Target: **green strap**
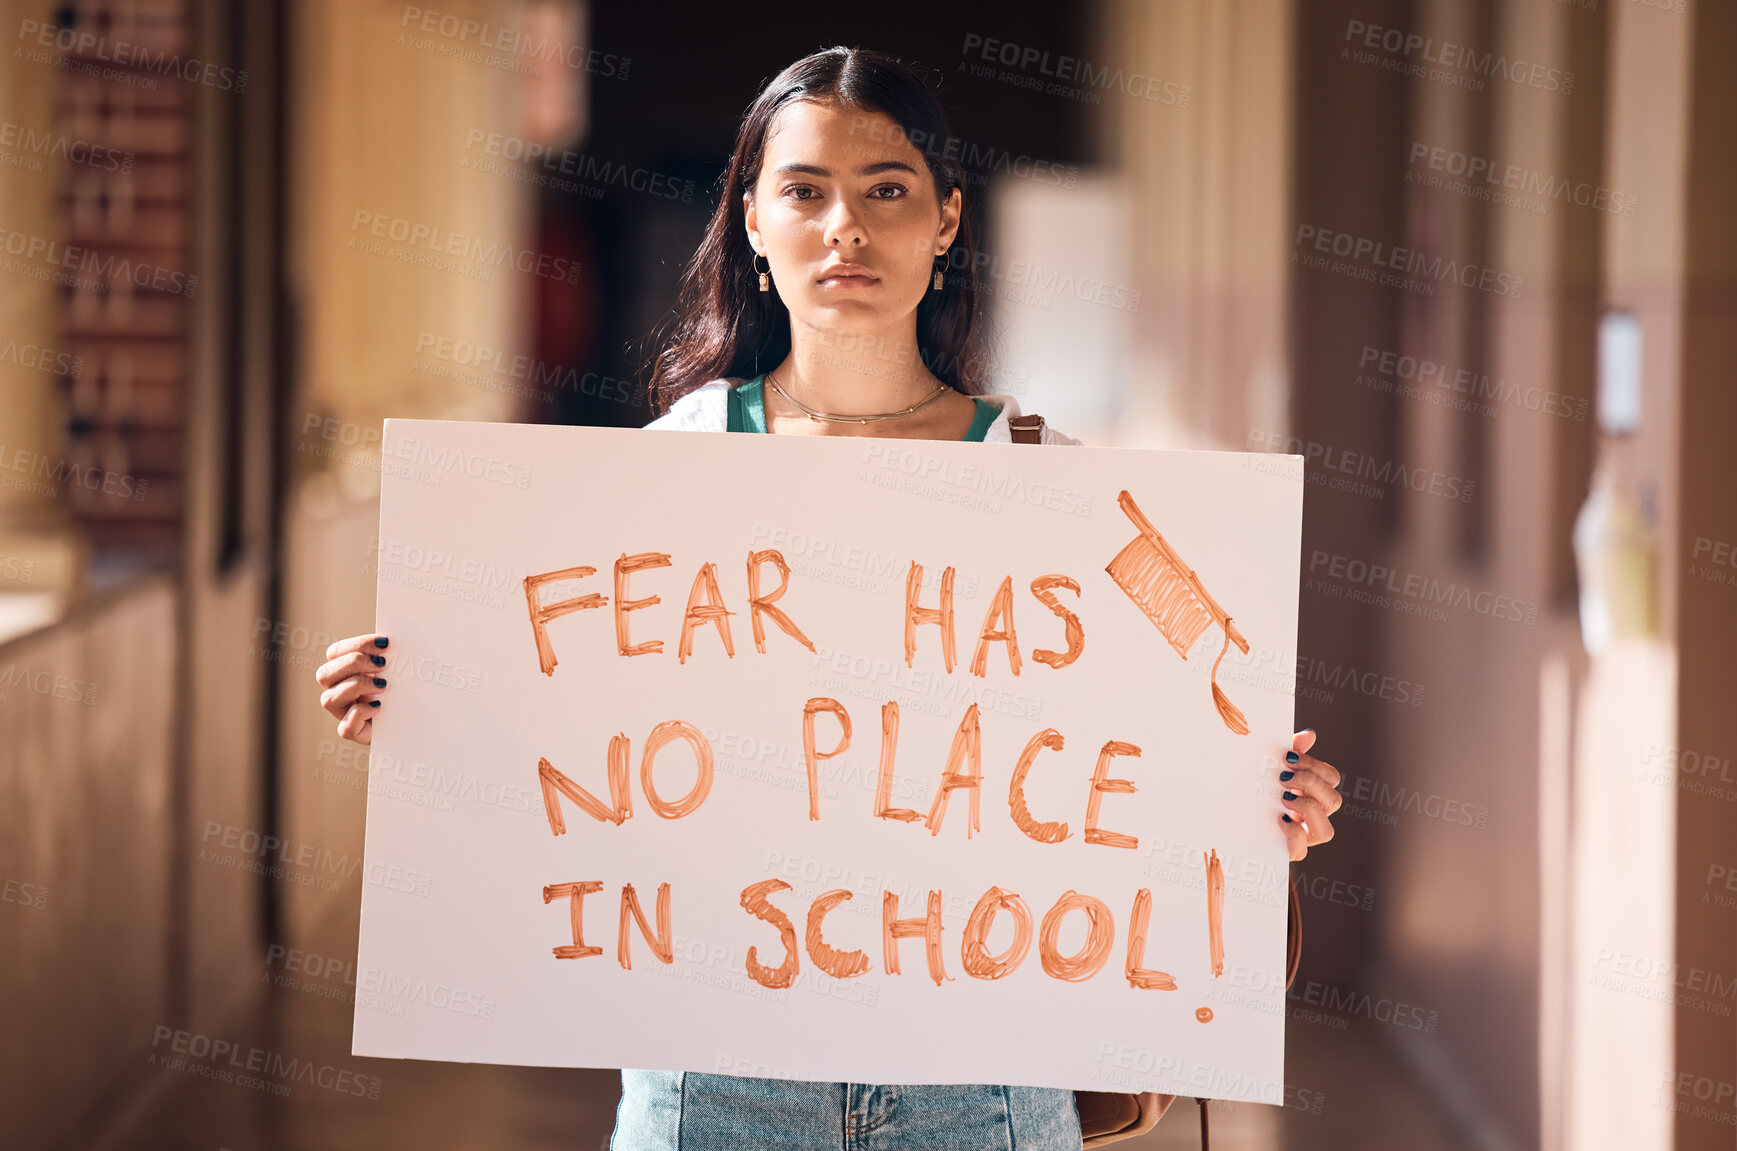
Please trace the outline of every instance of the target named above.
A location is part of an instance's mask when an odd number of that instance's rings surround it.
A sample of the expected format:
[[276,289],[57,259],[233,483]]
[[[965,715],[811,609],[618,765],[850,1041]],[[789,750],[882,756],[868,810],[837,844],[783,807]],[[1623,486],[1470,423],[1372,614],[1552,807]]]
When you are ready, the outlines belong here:
[[732,388],[728,393],[727,418],[727,431],[738,432],[765,433],[767,429],[765,424],[762,387],[763,376],[759,376],[737,388]]
[[974,397],[976,412],[973,422],[961,440],[983,442],[989,428],[999,415],[1001,409],[981,398]]

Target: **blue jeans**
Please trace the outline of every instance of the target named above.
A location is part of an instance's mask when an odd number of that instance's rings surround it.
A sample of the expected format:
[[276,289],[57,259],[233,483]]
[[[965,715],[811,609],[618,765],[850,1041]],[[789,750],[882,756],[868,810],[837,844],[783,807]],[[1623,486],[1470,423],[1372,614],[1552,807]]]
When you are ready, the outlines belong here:
[[996,1085],[881,1085],[787,1080],[666,1071],[623,1069],[621,1099],[609,1151],[1052,1151],[1080,1151],[1079,1119],[1072,1090]]

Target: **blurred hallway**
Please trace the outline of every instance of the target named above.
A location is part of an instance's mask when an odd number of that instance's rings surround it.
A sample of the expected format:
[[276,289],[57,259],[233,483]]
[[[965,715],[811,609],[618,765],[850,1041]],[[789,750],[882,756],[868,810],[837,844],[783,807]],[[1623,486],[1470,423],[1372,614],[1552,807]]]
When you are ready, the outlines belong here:
[[[33,1148],[606,1147],[618,1074],[351,1057],[365,804],[453,802],[336,739],[312,678],[332,640],[374,628],[385,417],[638,427],[650,418],[643,359],[709,216],[744,106],[789,60],[834,42],[876,47],[930,68],[952,118],[972,208],[987,239],[983,311],[995,335],[990,386],[1092,445],[1302,454],[1307,465],[1298,648],[1227,659],[1227,682],[1285,681],[1344,779],[1336,839],[1295,867],[1306,927],[1301,973],[1291,993],[1284,1106],[1214,1105],[1217,1145],[1259,1151],[1731,1151],[1737,1119],[1737,562],[1737,215],[1737,4],[1724,0],[1113,0],[884,5],[871,11],[570,0],[0,0],[10,50],[0,82],[0,846],[0,1144]],[[1197,1147],[1187,1101],[1134,1149]],[[276,1069],[247,1082],[193,1053],[195,1043]],[[567,66],[533,68],[500,43],[560,44]],[[1057,59],[1123,81],[1059,84]]]

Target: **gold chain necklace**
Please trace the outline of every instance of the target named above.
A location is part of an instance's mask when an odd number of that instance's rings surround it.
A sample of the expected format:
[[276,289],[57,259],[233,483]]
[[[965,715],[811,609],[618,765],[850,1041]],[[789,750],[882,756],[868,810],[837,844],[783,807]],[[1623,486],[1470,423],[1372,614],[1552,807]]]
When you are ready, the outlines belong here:
[[860,416],[846,416],[824,413],[808,407],[789,394],[777,381],[769,369],[765,378],[779,395],[812,419],[836,422],[852,422],[863,423],[898,418],[914,413],[935,400],[943,393],[951,389],[944,383],[940,384],[928,397],[914,405],[898,412]]

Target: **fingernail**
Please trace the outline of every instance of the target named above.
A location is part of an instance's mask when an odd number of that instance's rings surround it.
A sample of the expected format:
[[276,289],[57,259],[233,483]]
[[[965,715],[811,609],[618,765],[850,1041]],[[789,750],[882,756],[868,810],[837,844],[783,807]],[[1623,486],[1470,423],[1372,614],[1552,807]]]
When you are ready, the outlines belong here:
[[1315,729],[1311,728],[1303,729],[1304,733],[1314,733]]
[[387,680],[382,677],[374,677],[373,681],[375,686],[383,688],[387,685]]
[[1288,770],[1280,773],[1278,778],[1282,781],[1288,781],[1296,774],[1293,772]]
[[1292,818],[1290,814],[1284,813],[1281,818],[1287,823],[1292,822]]
[[1286,800],[1290,800],[1294,801],[1298,798],[1296,794],[1287,790],[1282,793],[1282,798]]
[[369,702],[371,707],[377,708],[382,705],[380,700],[373,700]]
[[388,646],[388,641],[387,637],[381,636],[375,639],[374,642],[375,646],[381,648]]
[[387,662],[384,656],[373,655],[370,657],[374,666],[385,666]]
[[1287,763],[1296,764],[1300,762],[1300,757],[1294,750],[1286,753],[1285,759]]

